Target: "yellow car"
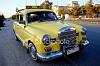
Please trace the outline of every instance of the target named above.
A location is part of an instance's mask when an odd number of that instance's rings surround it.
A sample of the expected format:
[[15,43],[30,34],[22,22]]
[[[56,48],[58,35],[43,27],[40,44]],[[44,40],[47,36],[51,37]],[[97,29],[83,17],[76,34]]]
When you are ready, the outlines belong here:
[[16,21],[14,21],[13,25],[13,29],[15,34],[16,40],[20,40],[22,42],[23,46],[25,46],[26,47],[28,52],[32,57],[34,61],[38,61],[39,60],[44,61],[48,61],[56,58],[61,56],[65,54],[65,55],[69,55],[78,51],[84,46],[85,46],[90,43],[89,42],[86,38],[86,29],[83,27],[75,24],[71,24],[69,23],[63,22],[57,18],[57,17],[53,11],[52,10],[42,9],[21,9],[23,10],[19,10],[16,14]]

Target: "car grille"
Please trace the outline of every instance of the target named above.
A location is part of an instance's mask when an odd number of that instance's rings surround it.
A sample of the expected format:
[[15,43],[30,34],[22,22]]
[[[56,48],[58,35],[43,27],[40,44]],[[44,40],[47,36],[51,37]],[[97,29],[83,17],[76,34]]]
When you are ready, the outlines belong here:
[[[59,33],[58,36],[58,37],[60,41],[61,46],[65,46],[67,48],[71,48],[75,46],[76,42],[76,30],[66,30],[64,31]],[[68,42],[67,43],[67,41],[68,41]]]

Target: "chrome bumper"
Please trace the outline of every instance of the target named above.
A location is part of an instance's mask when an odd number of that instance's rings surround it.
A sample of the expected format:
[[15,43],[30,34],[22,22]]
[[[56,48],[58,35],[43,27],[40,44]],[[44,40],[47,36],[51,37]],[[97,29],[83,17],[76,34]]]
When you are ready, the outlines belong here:
[[43,61],[48,61],[59,57],[62,56],[63,53],[59,51],[58,52],[54,52],[49,54],[50,55],[39,54],[37,53],[38,58]]
[[[48,61],[59,57],[63,55],[63,52],[59,51],[55,52],[53,52],[47,55],[45,54],[38,54],[37,52],[38,59],[42,60],[43,61]],[[90,43],[89,42],[88,40],[82,40],[80,44],[84,45],[82,46],[86,46]]]
[[82,40],[80,44],[84,45],[82,46],[86,46],[90,43],[89,42],[88,40]]

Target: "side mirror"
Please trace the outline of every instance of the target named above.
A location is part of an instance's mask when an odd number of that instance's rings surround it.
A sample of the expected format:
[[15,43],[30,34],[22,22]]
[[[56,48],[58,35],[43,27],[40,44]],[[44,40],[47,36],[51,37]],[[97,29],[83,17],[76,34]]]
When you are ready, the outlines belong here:
[[25,23],[24,19],[23,21],[19,21],[19,24],[25,24]]

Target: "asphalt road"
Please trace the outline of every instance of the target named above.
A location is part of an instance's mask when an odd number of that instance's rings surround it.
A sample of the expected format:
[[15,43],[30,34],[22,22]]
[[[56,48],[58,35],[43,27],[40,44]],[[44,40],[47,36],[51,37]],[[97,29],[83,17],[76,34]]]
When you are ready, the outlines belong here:
[[100,66],[100,24],[99,26],[86,24],[84,25],[82,25],[88,29],[87,35],[89,42],[90,40],[90,45],[89,45],[82,50],[81,53],[77,54],[79,53],[73,54],[65,58],[63,57],[56,59],[53,60],[48,62],[44,62],[38,63],[33,61],[29,54],[27,54],[25,46],[24,48],[21,43],[16,41],[14,37],[14,34],[12,30],[12,21],[5,21],[6,25],[6,27],[3,27],[1,31],[0,32],[0,66]]

